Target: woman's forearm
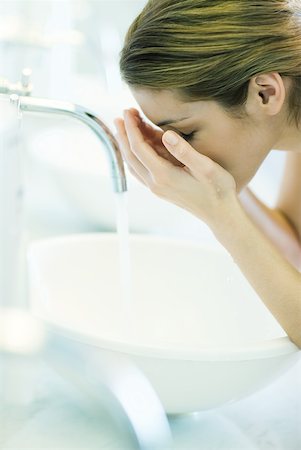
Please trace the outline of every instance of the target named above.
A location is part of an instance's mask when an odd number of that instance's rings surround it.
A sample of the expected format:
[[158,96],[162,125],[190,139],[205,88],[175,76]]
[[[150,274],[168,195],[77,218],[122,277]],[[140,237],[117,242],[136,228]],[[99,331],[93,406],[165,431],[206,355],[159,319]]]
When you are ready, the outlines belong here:
[[233,258],[252,286],[270,311],[286,332],[292,341],[301,349],[301,274],[284,258],[280,252],[266,237],[250,219],[239,202],[232,208],[224,221],[213,230],[217,238],[225,248],[229,251]]
[[252,220],[266,236],[281,252],[288,260],[291,264],[300,269],[301,265],[301,244],[297,233],[293,226],[280,210],[270,208],[258,199],[248,187],[240,195],[240,200],[244,209]]

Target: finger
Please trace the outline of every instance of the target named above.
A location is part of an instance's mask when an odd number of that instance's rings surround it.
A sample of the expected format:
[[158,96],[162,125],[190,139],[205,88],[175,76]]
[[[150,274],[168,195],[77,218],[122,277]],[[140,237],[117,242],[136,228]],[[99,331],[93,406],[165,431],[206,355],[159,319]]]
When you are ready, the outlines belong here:
[[[117,133],[115,136],[120,148],[121,153],[126,163],[127,167],[127,169],[130,173],[132,175],[140,182],[144,185],[146,186],[146,184],[142,177],[138,174],[136,170],[128,163],[124,155],[124,144],[122,141],[122,137],[124,128],[123,119],[119,118],[113,120],[117,131]],[[129,144],[127,138],[126,133],[124,133],[124,138],[127,143],[127,144],[129,148]]]
[[156,139],[157,141],[161,143],[161,139],[163,134],[163,130],[160,128],[155,126],[151,123],[149,123],[140,115],[139,111],[134,108],[131,108],[130,111],[132,111],[135,118],[139,119],[139,127],[142,131],[144,135],[145,136],[151,138],[152,140]]
[[169,152],[179,161],[187,167],[193,175],[197,175],[200,171],[205,170],[212,167],[214,163],[211,159],[204,155],[196,151],[189,143],[176,133],[170,130],[168,130],[163,134],[162,141],[166,147]]
[[141,176],[131,167],[128,164],[128,169],[131,175],[135,178],[142,184],[147,187],[148,187],[148,186]]
[[143,165],[152,173],[157,171],[161,171],[163,167],[167,168],[171,166],[170,162],[158,155],[151,145],[146,142],[142,133],[138,125],[130,111],[124,111],[125,127],[128,138],[129,143],[132,151]]
[[129,109],[135,116],[140,117],[140,112],[135,108],[133,107]]
[[159,146],[165,148],[162,144],[162,140],[163,130],[154,128],[151,124],[147,123],[144,119],[135,116],[139,128],[144,137],[145,141],[151,145],[152,147],[157,146]]
[[143,183],[145,184],[148,178],[149,178],[149,174],[145,167],[141,163],[133,153],[131,150],[130,144],[127,135],[123,119],[118,118],[113,121],[117,130],[116,138],[120,148],[122,155],[126,162],[131,173]]
[[155,128],[144,120],[140,115],[139,111],[134,108],[130,108],[130,111],[133,112],[134,117],[138,119],[138,125],[144,137],[146,142],[153,147],[158,155],[168,160],[177,166],[182,167],[184,165],[180,162],[172,155],[170,153],[162,143],[162,136],[164,132],[161,128]]
[[[127,171],[135,178],[141,183],[146,186],[147,186],[146,182],[145,181],[129,163],[128,163],[123,155],[123,151],[121,151],[121,153],[126,164]],[[119,144],[120,138],[119,139],[117,134],[116,137],[116,138],[118,142],[120,147],[121,147],[120,142]]]

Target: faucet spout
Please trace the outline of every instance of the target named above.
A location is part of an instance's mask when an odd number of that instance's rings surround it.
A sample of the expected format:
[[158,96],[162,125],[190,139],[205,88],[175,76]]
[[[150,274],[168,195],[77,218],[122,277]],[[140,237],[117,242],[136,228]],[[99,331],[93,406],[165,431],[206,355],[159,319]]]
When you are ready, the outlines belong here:
[[72,117],[79,120],[90,127],[104,145],[110,164],[110,168],[114,191],[120,193],[127,191],[127,186],[124,165],[118,144],[111,131],[102,121],[98,116],[91,111],[79,105],[68,102],[36,97],[19,96],[19,108],[23,111],[47,113],[60,114]]

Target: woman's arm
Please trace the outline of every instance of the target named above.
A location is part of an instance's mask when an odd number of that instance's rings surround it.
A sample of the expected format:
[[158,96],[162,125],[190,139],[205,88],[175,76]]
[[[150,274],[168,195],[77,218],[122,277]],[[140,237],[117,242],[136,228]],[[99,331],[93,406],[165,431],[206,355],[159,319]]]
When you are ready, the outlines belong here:
[[220,242],[230,253],[248,280],[272,314],[283,328],[294,343],[301,349],[301,275],[281,254],[276,248],[253,223],[247,215],[240,204],[233,204],[228,216],[228,220],[223,222],[220,226],[217,225],[213,231]]
[[[301,243],[296,226],[293,220],[289,218],[288,212],[285,213],[284,205],[274,208],[270,208],[258,199],[248,187],[240,195],[240,200],[244,208],[248,215],[252,220],[273,244],[277,247],[290,263],[300,270],[301,266]],[[283,200],[293,194],[286,189],[286,196],[281,189],[281,197]],[[301,186],[300,191],[296,197],[300,199],[299,203],[301,204]],[[290,177],[287,173],[285,176]],[[301,179],[301,172],[300,174],[300,181]]]
[[[217,237],[233,256],[240,268],[266,305],[296,345],[301,349],[301,275],[280,256],[283,255],[295,268],[300,269],[301,263],[301,153],[287,153],[286,164],[278,200],[274,209],[268,207],[263,203],[247,188],[240,194],[240,200],[244,210],[252,221],[263,232],[264,236],[249,222],[247,217],[240,211],[234,216],[230,228],[225,227],[221,230],[217,230]],[[232,240],[227,234],[232,233]],[[249,257],[244,257],[244,251]]]
[[287,157],[285,170],[283,178],[279,197],[277,207],[287,219],[296,232],[300,243],[301,241],[301,152],[290,152]]

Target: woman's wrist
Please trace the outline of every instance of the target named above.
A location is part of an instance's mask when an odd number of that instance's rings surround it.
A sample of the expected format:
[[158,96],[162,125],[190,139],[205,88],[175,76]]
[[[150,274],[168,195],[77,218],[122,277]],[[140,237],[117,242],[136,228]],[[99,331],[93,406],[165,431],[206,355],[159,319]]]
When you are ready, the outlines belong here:
[[226,246],[226,243],[231,239],[235,238],[236,230],[242,226],[245,220],[249,220],[236,194],[232,197],[226,200],[219,210],[215,218],[212,222],[208,224],[215,236],[220,242],[221,244]]

